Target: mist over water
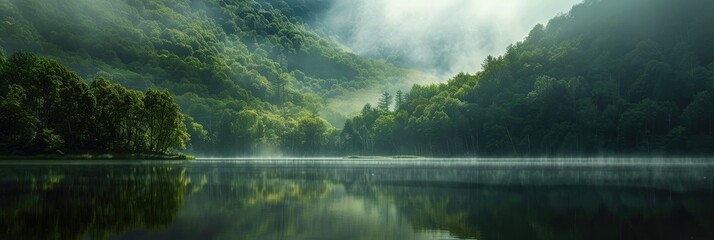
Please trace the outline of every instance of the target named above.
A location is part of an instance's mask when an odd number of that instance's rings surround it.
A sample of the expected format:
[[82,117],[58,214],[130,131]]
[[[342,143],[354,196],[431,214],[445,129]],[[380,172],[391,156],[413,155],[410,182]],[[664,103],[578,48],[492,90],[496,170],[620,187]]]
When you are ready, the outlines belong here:
[[705,159],[546,159],[436,159],[400,160],[372,159],[298,158],[247,159],[201,159],[194,161],[63,161],[50,164],[22,161],[0,162],[0,200],[0,211],[0,239],[54,239],[61,235],[63,239],[404,239],[529,239],[533,236],[547,236],[539,239],[690,239],[712,239],[714,232],[710,216],[714,213],[712,183],[713,164]]
[[582,0],[442,0],[438,1],[424,0],[335,0],[333,7],[319,23],[340,42],[359,54],[380,58],[399,65],[413,68],[436,75],[445,80],[460,72],[475,72],[480,70],[480,63],[489,55],[502,55],[508,46],[523,39],[537,23],[545,24],[554,16],[568,11]]

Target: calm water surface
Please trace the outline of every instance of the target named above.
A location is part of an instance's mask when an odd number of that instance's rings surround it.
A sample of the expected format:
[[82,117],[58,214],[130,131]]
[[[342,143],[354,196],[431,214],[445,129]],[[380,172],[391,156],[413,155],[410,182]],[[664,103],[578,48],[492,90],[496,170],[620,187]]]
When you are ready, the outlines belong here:
[[56,161],[0,162],[0,239],[487,239],[714,239],[714,165],[710,160],[646,159],[619,159],[597,160],[567,159],[548,160],[502,159],[363,160],[313,159],[215,159],[186,162]]

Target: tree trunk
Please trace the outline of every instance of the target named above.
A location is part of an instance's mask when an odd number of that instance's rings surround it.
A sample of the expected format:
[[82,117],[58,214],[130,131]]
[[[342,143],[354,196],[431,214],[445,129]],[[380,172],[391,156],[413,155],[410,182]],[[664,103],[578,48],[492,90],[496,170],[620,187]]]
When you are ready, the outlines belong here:
[[512,147],[514,154],[518,154],[517,150],[516,149],[515,145],[513,141],[513,139],[510,133],[510,131],[508,127],[506,127],[507,135],[509,139],[512,146]]

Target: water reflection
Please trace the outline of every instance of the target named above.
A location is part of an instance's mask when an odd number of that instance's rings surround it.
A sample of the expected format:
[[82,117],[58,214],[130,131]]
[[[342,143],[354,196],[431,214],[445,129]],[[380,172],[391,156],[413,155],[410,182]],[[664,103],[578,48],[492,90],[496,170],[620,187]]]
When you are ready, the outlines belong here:
[[176,216],[183,202],[189,181],[183,167],[163,166],[52,166],[48,167],[26,166],[1,166],[0,171],[0,239],[76,239],[88,237],[94,239],[104,239],[126,231],[145,229],[158,230],[167,228]]
[[714,239],[714,193],[712,187],[713,166],[705,164],[686,165],[608,165],[594,166],[466,164],[457,166],[438,164],[407,165],[312,163],[283,163],[263,164],[252,162],[199,162],[176,165],[128,165],[25,167],[2,168],[0,205],[1,226],[9,226],[4,235],[26,239],[74,239],[82,237],[120,239]]

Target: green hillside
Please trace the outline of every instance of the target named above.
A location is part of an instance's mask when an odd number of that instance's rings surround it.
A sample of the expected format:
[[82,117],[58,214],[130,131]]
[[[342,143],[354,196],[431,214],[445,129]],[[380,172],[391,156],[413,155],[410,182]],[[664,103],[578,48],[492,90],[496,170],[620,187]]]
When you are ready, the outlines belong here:
[[76,72],[87,81],[101,77],[134,90],[165,89],[171,92],[187,117],[186,125],[191,136],[190,150],[209,155],[258,154],[262,151],[280,150],[292,154],[320,154],[336,149],[338,132],[331,126],[341,124],[348,109],[330,108],[330,100],[341,101],[355,97],[357,93],[377,87],[391,89],[403,86],[406,77],[412,72],[352,54],[341,46],[309,30],[301,19],[313,18],[311,10],[323,5],[320,1],[296,2],[240,0],[78,0],[72,1],[50,0],[0,0],[0,45],[8,56],[19,51],[28,51],[54,58]]
[[[344,154],[437,155],[445,156],[486,155],[510,156],[632,154],[698,155],[711,153],[714,148],[714,47],[711,43],[714,3],[702,0],[679,2],[664,0],[588,0],[544,25],[537,25],[523,41],[511,45],[503,56],[486,58],[477,74],[459,74],[445,84],[416,85],[406,92],[399,91],[419,82],[433,82],[429,76],[352,54],[348,49],[317,33],[321,16],[332,6],[329,0],[290,1],[282,0],[0,0],[0,45],[8,60],[2,59],[0,95],[4,109],[23,109],[34,114],[5,118],[9,123],[27,117],[40,122],[17,134],[34,143],[30,149],[46,149],[49,143],[63,142],[63,150],[100,148],[104,151],[136,152],[170,152],[180,149],[183,143],[152,150],[148,127],[129,124],[145,118],[145,96],[166,90],[181,109],[183,123],[175,125],[180,133],[184,125],[190,139],[187,151],[203,156],[270,155],[340,155]],[[33,95],[42,92],[33,88],[45,83],[55,84],[50,89],[61,91],[65,83],[78,87],[70,91],[97,102],[95,106],[114,106],[106,112],[138,110],[139,115],[116,114],[108,120],[99,107],[76,119],[56,118],[90,125],[78,136],[72,136],[78,128],[47,121],[59,115],[32,101],[51,100],[62,106],[63,99]],[[78,111],[84,100],[70,99],[70,111]],[[90,126],[112,126],[120,125],[91,132]],[[136,106],[124,110],[121,98]],[[28,51],[42,56],[28,62]],[[105,94],[124,96],[107,100]],[[377,103],[378,91],[386,91]],[[359,114],[345,121],[353,111]]]
[[[714,2],[701,0],[685,1],[655,0],[590,0],[576,6],[568,13],[554,18],[546,26],[536,25],[525,40],[512,45],[503,56],[487,58],[483,63],[483,70],[473,75],[459,74],[446,84],[417,86],[403,96],[385,96],[380,107],[366,106],[360,115],[348,121],[342,134],[347,152],[367,154],[468,155],[552,155],[645,154],[694,155],[714,152],[714,46],[711,41],[714,37]],[[396,112],[389,109],[390,102],[396,102]]]

